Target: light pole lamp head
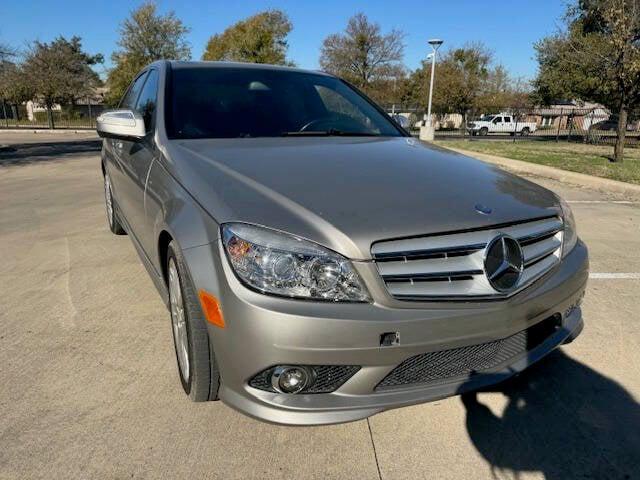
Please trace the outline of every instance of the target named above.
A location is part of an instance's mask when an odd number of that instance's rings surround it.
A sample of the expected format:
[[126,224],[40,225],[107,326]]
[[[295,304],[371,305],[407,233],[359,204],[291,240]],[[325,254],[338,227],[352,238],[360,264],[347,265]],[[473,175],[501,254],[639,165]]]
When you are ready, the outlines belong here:
[[428,43],[434,50],[435,51],[443,44],[443,40],[439,39],[430,39],[429,38]]

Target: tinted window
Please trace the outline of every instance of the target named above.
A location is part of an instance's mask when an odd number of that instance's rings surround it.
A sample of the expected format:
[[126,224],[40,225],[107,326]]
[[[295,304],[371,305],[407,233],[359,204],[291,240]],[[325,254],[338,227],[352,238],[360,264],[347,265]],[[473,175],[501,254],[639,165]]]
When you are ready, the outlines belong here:
[[120,103],[119,108],[133,110],[137,97],[141,90],[145,80],[146,76],[146,71],[136,79],[132,84]]
[[347,134],[398,136],[402,135],[383,114],[351,88],[338,79],[323,75],[292,71],[226,67],[222,68],[182,67],[173,69],[168,103],[167,128],[170,136],[176,138],[224,138],[278,136],[302,131],[311,132],[340,132]]
[[496,124],[502,121],[502,117],[495,117],[492,123]]
[[511,117],[504,117],[504,122],[506,123],[510,123],[511,121]]
[[149,132],[153,130],[155,126],[155,116],[157,100],[158,80],[158,72],[154,69],[149,72],[146,81],[136,104],[135,110],[142,115],[145,122],[146,131]]

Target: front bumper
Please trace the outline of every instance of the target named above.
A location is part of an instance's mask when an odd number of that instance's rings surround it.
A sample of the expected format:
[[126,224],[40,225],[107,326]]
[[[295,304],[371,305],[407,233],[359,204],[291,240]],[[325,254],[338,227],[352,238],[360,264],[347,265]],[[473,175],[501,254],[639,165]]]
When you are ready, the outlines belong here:
[[[572,252],[555,268],[528,288],[507,300],[478,302],[402,302],[388,297],[372,262],[355,263],[375,301],[371,304],[326,303],[284,299],[260,294],[243,287],[232,273],[219,245],[208,245],[185,250],[184,255],[197,289],[206,289],[219,297],[226,322],[225,330],[209,325],[209,335],[222,376],[220,395],[224,402],[246,414],[269,422],[300,425],[327,424],[358,420],[388,409],[434,400],[499,382],[521,371],[566,341],[575,338],[582,328],[581,309],[575,307],[583,295],[588,275],[588,254],[584,244],[579,242]],[[540,344],[490,372],[423,385],[407,385],[389,390],[375,391],[377,384],[401,362],[414,355],[478,344],[508,337],[556,314],[562,315],[561,327]],[[323,365],[359,365],[361,369],[333,393],[288,395],[260,390],[249,386],[249,380],[257,373],[276,364]],[[380,335],[388,332],[397,332],[400,337],[399,345],[380,347]]]

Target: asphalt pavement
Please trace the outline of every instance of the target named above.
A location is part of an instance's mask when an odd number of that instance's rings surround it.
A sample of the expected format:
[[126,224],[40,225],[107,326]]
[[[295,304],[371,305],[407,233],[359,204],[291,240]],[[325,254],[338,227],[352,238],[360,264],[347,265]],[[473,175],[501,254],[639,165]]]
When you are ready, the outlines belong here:
[[533,177],[571,202],[581,236],[590,248],[592,275],[584,302],[584,334],[520,376],[486,392],[385,412],[366,420],[335,426],[294,428],[266,424],[243,416],[221,403],[189,403],[179,384],[168,314],[127,237],[110,235],[106,225],[99,158],[99,143],[92,134],[73,134],[34,138],[31,134],[1,133],[0,143],[11,147],[0,152],[0,340],[0,479],[189,478],[234,479],[306,478],[367,479],[573,479],[640,479],[640,233],[640,205],[618,196]]

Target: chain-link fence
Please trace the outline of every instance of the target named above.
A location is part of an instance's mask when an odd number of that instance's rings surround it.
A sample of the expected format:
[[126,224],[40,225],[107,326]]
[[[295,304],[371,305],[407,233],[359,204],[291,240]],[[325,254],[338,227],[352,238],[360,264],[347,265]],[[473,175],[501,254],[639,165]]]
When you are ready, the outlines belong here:
[[[465,115],[461,113],[433,113],[432,118],[436,139],[453,139],[466,138],[473,140],[511,139],[515,141],[522,139],[535,140],[572,141],[599,144],[613,144],[617,138],[618,118],[602,106],[582,107],[569,105],[560,107],[508,108],[495,109],[493,113],[469,112]],[[426,111],[420,107],[392,105],[385,108],[389,115],[408,130],[417,135],[421,126],[427,121]],[[640,141],[640,118],[631,114],[626,126],[625,142],[630,145],[638,145]]]
[[104,110],[105,106],[92,99],[80,100],[72,105],[54,105],[50,112],[42,105],[31,101],[20,104],[11,104],[0,100],[0,128],[32,128],[37,129],[46,128],[69,129],[95,129],[95,118]]

